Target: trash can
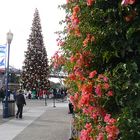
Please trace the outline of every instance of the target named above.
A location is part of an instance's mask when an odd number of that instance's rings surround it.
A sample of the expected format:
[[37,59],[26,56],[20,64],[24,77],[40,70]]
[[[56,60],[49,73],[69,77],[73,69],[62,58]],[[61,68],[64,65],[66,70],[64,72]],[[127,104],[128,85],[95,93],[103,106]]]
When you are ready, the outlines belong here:
[[[13,100],[8,100],[8,117],[15,116],[15,101]],[[5,109],[5,101],[6,100],[2,101],[3,105],[3,115],[4,117]]]

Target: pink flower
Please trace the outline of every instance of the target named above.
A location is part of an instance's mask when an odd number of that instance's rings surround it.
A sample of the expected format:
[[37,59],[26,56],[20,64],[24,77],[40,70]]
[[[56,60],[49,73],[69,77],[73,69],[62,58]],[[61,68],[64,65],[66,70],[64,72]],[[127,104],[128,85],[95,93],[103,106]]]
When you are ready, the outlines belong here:
[[104,75],[103,74],[99,74],[98,77],[98,79],[103,79],[104,77]]
[[112,117],[109,121],[110,124],[113,124],[117,122],[117,120],[113,118]]
[[79,58],[76,62],[78,66],[82,66],[83,62],[83,60],[82,62]]
[[97,73],[97,71],[96,70],[92,71],[89,75],[89,78],[93,78]]
[[78,5],[76,5],[73,9],[73,11],[77,13],[78,11],[79,13],[80,9]]
[[85,127],[87,130],[89,134],[92,130],[92,126],[91,123],[86,123]]
[[92,114],[93,119],[96,120],[98,116],[98,113],[96,112]]
[[104,140],[104,135],[101,131],[101,134],[100,132],[97,138],[97,140]]
[[58,64],[54,63],[54,68],[56,69],[60,66]]
[[89,106],[88,109],[89,112],[91,113],[95,108],[93,106]]
[[107,131],[107,136],[109,140],[113,140],[117,139],[117,137],[119,133],[119,129],[114,125],[108,125],[105,127],[106,133]]
[[64,46],[65,42],[61,41],[59,42],[59,46]]
[[98,84],[95,89],[96,94],[100,97],[102,96],[101,86],[102,85]]
[[106,114],[106,116],[104,118],[104,122],[108,123],[110,119],[111,114],[110,116],[110,114]]
[[88,92],[88,94],[92,93],[93,88],[92,85],[93,84],[84,84],[81,89],[82,93],[83,94],[87,94]]
[[85,114],[89,114],[88,110],[85,108],[83,110],[84,115]]
[[90,6],[96,1],[94,0],[87,0],[87,5]]
[[105,83],[104,86],[105,89],[108,89],[110,87],[108,83]]
[[76,25],[78,25],[80,21],[78,18],[74,18],[73,20],[73,24]]
[[108,91],[107,96],[110,96],[108,97],[113,96],[113,92],[112,91]]
[[80,136],[80,140],[89,140],[89,138],[87,130],[86,131],[85,129],[81,131]]
[[116,123],[116,119],[112,118],[109,118],[112,116],[110,114],[106,114],[106,116],[104,118],[104,122],[105,122],[111,125],[115,123]]
[[93,112],[94,108],[93,106],[89,106],[85,108],[83,108],[83,113],[87,115],[90,115],[92,117]]
[[135,3],[135,0],[122,0],[121,5],[128,6],[126,5],[131,5]]
[[80,70],[76,70],[75,73],[76,76],[81,77],[82,77],[83,74],[82,73]]
[[83,94],[79,102],[79,105],[82,106],[89,106],[90,98],[90,94]]
[[87,130],[84,129],[81,131],[80,136],[80,140],[93,140],[93,139],[90,135],[90,134],[92,131],[92,127],[91,123],[86,123],[85,127],[86,129]]
[[76,78],[76,77],[72,72],[71,75],[70,73],[68,77],[72,80],[75,80]]
[[103,77],[104,82],[108,82],[108,78],[107,77]]
[[75,57],[73,55],[70,57],[70,61],[71,63],[76,61]]
[[78,92],[74,94],[74,97],[76,101],[78,100],[79,96]]

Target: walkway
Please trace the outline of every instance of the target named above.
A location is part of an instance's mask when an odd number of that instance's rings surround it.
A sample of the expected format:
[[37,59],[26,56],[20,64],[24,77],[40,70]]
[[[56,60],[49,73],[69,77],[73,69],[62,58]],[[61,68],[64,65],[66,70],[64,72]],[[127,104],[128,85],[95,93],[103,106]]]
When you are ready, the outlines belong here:
[[44,105],[44,101],[42,100],[28,100],[27,102],[27,106],[25,106],[23,115],[23,119],[18,119],[14,118],[2,119],[0,122],[0,140],[68,140],[70,136],[70,126],[71,116],[72,115],[68,114],[68,103],[66,102],[56,102],[56,106],[54,109],[53,105],[53,101],[51,100],[47,100],[47,106]]

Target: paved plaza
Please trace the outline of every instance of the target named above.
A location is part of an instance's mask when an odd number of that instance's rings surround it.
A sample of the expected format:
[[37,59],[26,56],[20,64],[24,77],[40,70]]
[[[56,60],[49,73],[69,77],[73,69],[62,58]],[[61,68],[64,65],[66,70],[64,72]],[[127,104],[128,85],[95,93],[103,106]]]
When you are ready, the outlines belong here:
[[24,108],[23,117],[23,119],[17,119],[14,117],[10,117],[7,119],[3,119],[2,116],[2,106],[1,104],[0,111],[0,140],[69,140],[70,136],[70,124],[72,117],[68,112],[68,105],[67,101],[62,102],[61,100],[55,102],[55,108],[53,102],[53,100],[48,98],[47,102],[47,106],[45,106],[45,101],[43,100],[26,100],[27,104]]

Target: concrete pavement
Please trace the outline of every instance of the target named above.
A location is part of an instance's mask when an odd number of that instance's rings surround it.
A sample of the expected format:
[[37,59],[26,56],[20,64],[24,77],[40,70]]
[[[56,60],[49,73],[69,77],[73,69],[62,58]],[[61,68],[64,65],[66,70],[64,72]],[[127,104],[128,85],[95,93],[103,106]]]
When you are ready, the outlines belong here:
[[1,121],[0,122],[0,140],[68,140],[70,137],[70,124],[72,117],[68,112],[68,104],[69,103],[65,102],[56,101],[55,105],[57,106],[53,108],[53,100],[49,99],[48,101],[47,99],[47,106],[45,106],[45,102],[42,100],[27,100],[27,106],[24,107],[23,118],[24,119],[17,119],[14,117],[6,119],[2,119],[0,116]]

